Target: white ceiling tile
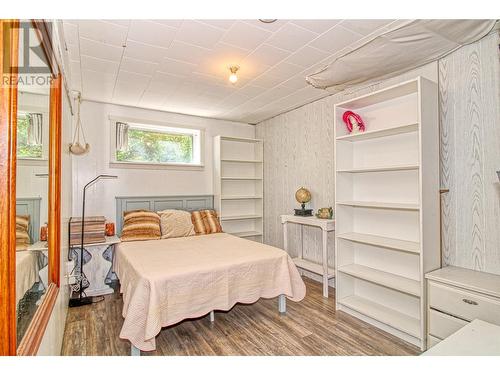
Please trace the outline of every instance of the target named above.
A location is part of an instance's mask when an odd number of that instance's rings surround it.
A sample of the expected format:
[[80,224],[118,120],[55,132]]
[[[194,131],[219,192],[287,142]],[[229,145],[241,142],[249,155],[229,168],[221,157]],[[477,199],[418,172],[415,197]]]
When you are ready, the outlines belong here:
[[127,39],[142,43],[165,48],[169,47],[174,39],[177,29],[162,25],[154,22],[142,20],[133,20],[131,23]]
[[80,38],[80,52],[81,54],[108,60],[113,61],[119,62],[122,56],[124,48],[120,46],[115,46],[103,43],[89,39],[85,38]]
[[265,91],[266,89],[261,87],[255,86],[251,84],[247,84],[243,85],[239,85],[238,87],[238,91],[237,92],[241,95],[246,96],[250,98],[254,97]]
[[207,48],[211,48],[221,39],[224,34],[224,31],[214,27],[196,21],[192,21],[183,23],[179,30],[177,34],[176,40],[182,41],[191,44],[201,47]]
[[308,84],[303,73],[299,73],[299,74],[283,82],[282,85],[286,87],[290,88],[294,90],[298,90],[303,88],[307,86]]
[[127,27],[129,26],[131,21],[130,20],[122,19],[103,19],[102,21],[120,26]]
[[103,100],[111,100],[113,92],[116,79],[115,75],[99,72],[87,70],[82,70],[82,95],[84,99]]
[[262,29],[251,25],[245,22],[237,21],[226,33],[222,40],[224,42],[244,49],[253,50],[267,39],[271,34],[271,32]]
[[223,43],[217,43],[208,54],[201,58],[198,65],[197,71],[207,74],[215,74],[225,76],[229,73],[229,67],[235,65],[240,66],[240,74],[244,71],[248,71],[247,67],[242,65],[241,61],[249,54],[248,50],[242,49]]
[[81,55],[81,68],[86,70],[90,70],[110,74],[116,74],[118,70],[119,64],[118,62],[91,57],[92,56]]
[[243,95],[238,92],[236,92],[224,99],[221,103],[222,106],[228,108],[234,108],[241,105],[245,102],[249,100],[249,96],[245,95]]
[[341,25],[346,28],[362,35],[367,35],[384,26],[394,21],[389,19],[381,20],[383,19],[363,19],[365,20],[359,19],[355,20],[355,19],[342,20]]
[[[261,65],[265,65],[272,66],[281,61],[291,54],[290,52],[265,44],[263,44],[257,48],[254,52],[246,58],[250,61],[257,62]],[[241,64],[243,65],[246,63],[244,62]]]
[[297,65],[301,66],[305,68],[317,63],[330,55],[326,52],[306,45],[302,48],[288,57],[285,61]]
[[324,32],[333,27],[342,21],[341,19],[336,19],[338,20],[332,19],[333,20],[321,19],[322,20],[317,19],[311,20],[304,19],[302,20],[291,20],[290,22],[294,24],[302,27],[319,34]]
[[185,21],[181,20],[169,19],[170,20],[151,19],[150,21],[161,24],[167,26],[175,28],[179,28],[182,24]]
[[150,90],[146,90],[143,94],[139,102],[139,105],[147,107],[152,106],[159,107],[163,104],[166,99],[167,95],[165,92],[157,92]]
[[184,77],[182,77],[162,72],[156,72],[153,76],[151,80],[151,85],[156,87],[159,88],[163,86],[164,87],[170,87],[177,86],[183,82],[185,81]]
[[254,20],[244,20],[242,21],[251,25],[262,29],[270,32],[274,32],[278,30],[283,27],[283,26],[289,22],[289,20],[279,19],[271,23],[265,23],[257,19],[252,19]]
[[69,56],[69,59],[73,61],[78,60],[80,60],[80,53],[78,43],[77,45],[71,44],[66,44]]
[[291,77],[295,76],[295,75],[303,70],[303,67],[285,62],[281,62],[270,69],[266,72],[267,75],[276,76],[274,77],[280,78],[284,80],[288,79]]
[[340,25],[333,28],[316,39],[310,43],[310,45],[321,50],[331,53],[337,52],[345,47],[350,44],[361,38],[360,34],[348,30]]
[[118,25],[96,20],[78,20],[79,36],[81,37],[91,39],[103,43],[117,46],[121,46],[125,45],[128,29],[128,27],[120,26]]
[[271,36],[265,43],[279,48],[287,50],[292,52],[297,50],[302,47],[316,37],[317,37],[317,34],[290,23],[288,23]]
[[149,45],[129,40],[128,39],[127,44],[124,53],[124,57],[127,57],[141,60],[145,60],[153,62],[161,62],[166,55],[168,50],[164,48]]
[[118,74],[116,84],[124,85],[128,86],[133,87],[135,91],[141,91],[141,93],[148,87],[150,82],[152,78],[150,75],[146,75],[120,70]]
[[158,70],[159,64],[125,57],[121,62],[120,66],[120,70],[147,75],[151,76],[154,72]]
[[178,41],[174,41],[170,47],[167,52],[166,57],[177,60],[183,61],[194,64],[198,64],[200,60],[210,52],[210,50],[192,45],[188,44]]
[[201,20],[197,20],[197,21],[216,27],[220,29],[225,30],[229,29],[236,21],[235,20],[223,19],[199,19]]
[[79,40],[78,31],[78,26],[74,24],[67,22],[63,21],[63,26],[64,38],[67,44],[71,44],[78,45]]
[[170,59],[164,58],[161,62],[158,68],[158,71],[167,73],[180,76],[184,76],[188,75],[196,70],[197,65],[177,60]]
[[265,88],[271,88],[276,86],[284,81],[285,80],[271,75],[264,74],[251,81],[251,84],[257,86]]

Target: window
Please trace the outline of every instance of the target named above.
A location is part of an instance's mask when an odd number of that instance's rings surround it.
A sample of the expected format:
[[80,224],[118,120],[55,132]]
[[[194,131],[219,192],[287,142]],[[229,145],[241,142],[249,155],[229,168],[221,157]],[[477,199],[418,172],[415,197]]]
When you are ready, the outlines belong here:
[[17,120],[17,157],[24,159],[43,159],[42,131],[42,114],[38,113],[27,113],[19,112]]
[[179,166],[201,166],[202,131],[198,129],[194,129],[142,123],[137,122],[113,121],[112,123],[114,131],[114,149],[112,162],[126,164],[176,165]]

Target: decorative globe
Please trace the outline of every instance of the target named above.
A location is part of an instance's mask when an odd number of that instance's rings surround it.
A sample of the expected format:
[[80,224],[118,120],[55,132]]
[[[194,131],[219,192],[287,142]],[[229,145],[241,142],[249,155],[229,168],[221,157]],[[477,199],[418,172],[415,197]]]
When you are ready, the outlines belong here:
[[301,187],[296,191],[295,196],[296,199],[299,203],[304,204],[310,201],[311,199],[311,195],[310,191],[303,187]]

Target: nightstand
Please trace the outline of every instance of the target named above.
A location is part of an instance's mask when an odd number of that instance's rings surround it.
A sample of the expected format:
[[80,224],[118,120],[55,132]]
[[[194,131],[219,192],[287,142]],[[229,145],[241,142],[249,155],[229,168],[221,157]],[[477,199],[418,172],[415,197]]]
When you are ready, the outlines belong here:
[[428,316],[427,337],[427,349],[438,343],[459,330],[475,319],[479,319],[492,324],[500,325],[500,275],[491,274],[452,266],[448,266],[425,274],[427,281],[427,312]]
[[[107,294],[112,294],[114,291],[108,284],[116,278],[112,270],[112,265],[114,253],[114,246],[121,241],[117,236],[107,237],[105,242],[89,244],[84,244],[83,268],[84,278],[83,284],[84,286],[84,294],[87,296],[99,296]],[[70,260],[75,260],[75,267],[71,275],[76,277],[79,272],[80,266],[80,246],[76,245],[71,245],[69,252],[69,256]],[[74,292],[79,291],[79,284],[72,284],[71,287]]]

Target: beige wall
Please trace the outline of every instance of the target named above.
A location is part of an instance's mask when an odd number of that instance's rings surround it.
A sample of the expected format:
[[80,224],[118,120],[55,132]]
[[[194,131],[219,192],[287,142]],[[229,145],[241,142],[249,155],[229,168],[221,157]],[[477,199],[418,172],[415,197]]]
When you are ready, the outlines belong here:
[[[335,103],[421,75],[436,82],[439,76],[441,99],[441,121],[449,132],[455,134],[442,141],[441,152],[448,153],[442,163],[446,166],[441,177],[443,187],[449,187],[452,191],[449,197],[454,203],[447,205],[444,259],[446,263],[493,272],[500,274],[499,202],[500,190],[494,170],[500,168],[499,148],[498,111],[499,106],[498,35],[492,35],[479,42],[461,49],[439,62],[432,63],[416,70],[357,91],[353,93],[341,92],[257,124],[256,137],[264,139],[264,174],[265,242],[279,247],[283,245],[282,230],[278,215],[291,212],[297,205],[293,194],[301,185],[310,188],[312,195],[311,205],[314,209],[334,205],[333,136],[333,108]],[[320,261],[321,236],[318,230],[304,228],[304,255],[311,260]],[[296,255],[298,248],[298,227],[290,233],[291,254]],[[330,264],[333,265],[333,234],[330,243]]]

